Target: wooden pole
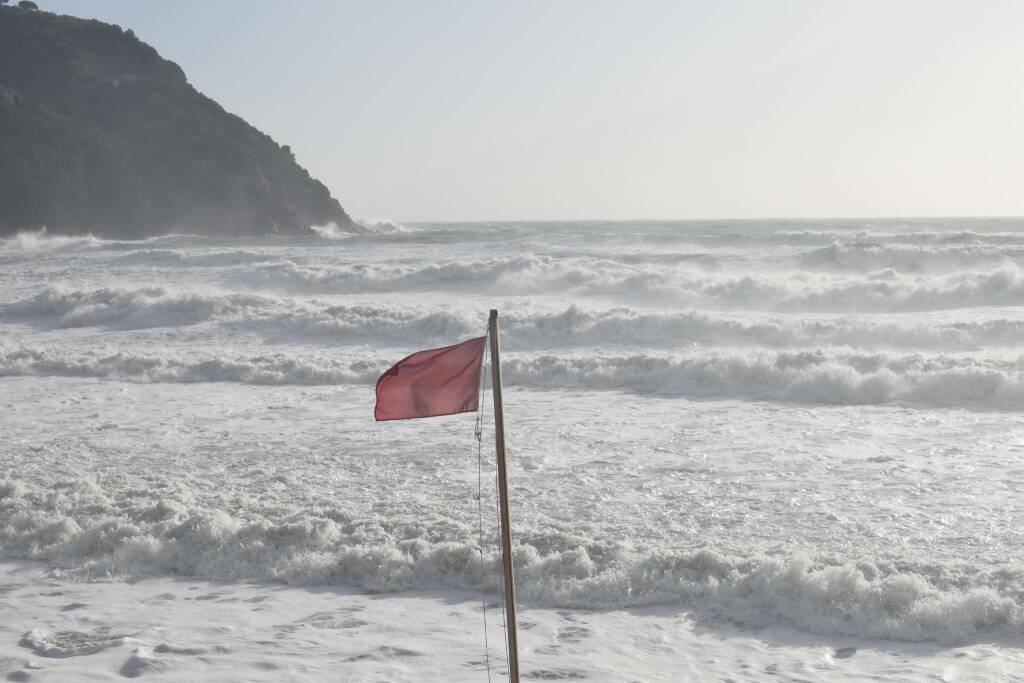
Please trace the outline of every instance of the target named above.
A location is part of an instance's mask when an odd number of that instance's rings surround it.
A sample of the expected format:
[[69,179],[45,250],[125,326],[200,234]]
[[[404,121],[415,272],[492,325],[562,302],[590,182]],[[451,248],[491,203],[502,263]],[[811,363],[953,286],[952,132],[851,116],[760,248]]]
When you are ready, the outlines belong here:
[[504,428],[501,373],[497,310],[491,310],[488,325],[492,373],[492,382],[495,422],[496,453],[500,508],[502,554],[507,622],[506,626],[508,649],[509,680],[513,683],[519,683],[516,607],[510,523],[509,501],[507,477],[505,436]]

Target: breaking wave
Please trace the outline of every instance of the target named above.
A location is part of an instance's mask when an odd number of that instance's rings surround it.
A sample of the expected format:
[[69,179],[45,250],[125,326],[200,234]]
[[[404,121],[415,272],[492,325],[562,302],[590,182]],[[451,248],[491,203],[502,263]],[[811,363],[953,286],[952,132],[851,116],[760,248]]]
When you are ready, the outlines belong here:
[[[971,245],[1024,246],[1024,223],[1019,219],[970,220],[973,229],[964,229],[964,221],[912,221],[902,224],[889,219],[875,224],[869,221],[829,221],[823,222],[774,220],[706,222],[685,221],[681,222],[647,223],[656,229],[645,232],[638,231],[639,238],[647,242],[666,245],[689,244],[733,248],[738,245],[775,248],[825,246],[835,243],[871,243],[901,245]],[[608,231],[620,231],[622,223],[606,223]],[[561,226],[551,225],[556,231]]]
[[983,244],[1024,246],[1024,231],[1002,231],[984,232],[969,230],[916,230],[894,231],[854,230],[781,230],[767,233],[771,239],[794,244],[809,243],[832,243],[837,241],[918,245],[954,245],[959,244],[976,245]]
[[898,245],[867,242],[835,243],[804,254],[800,260],[804,266],[828,271],[841,270],[872,272],[888,269],[906,273],[918,273],[987,268],[1020,264],[1024,258],[1024,244],[1011,249],[989,245],[953,246],[939,246]]
[[168,268],[191,267],[228,267],[267,262],[278,260],[276,256],[246,250],[226,251],[207,251],[192,253],[172,250],[151,249],[134,251],[125,254],[113,260],[116,265],[163,267]]
[[[1014,362],[972,357],[843,353],[834,351],[815,350],[783,352],[713,352],[659,355],[541,355],[514,353],[503,359],[503,370],[511,385],[555,389],[613,390],[672,397],[760,400],[831,405],[865,405],[905,403],[929,406],[1016,409],[1024,404],[1024,357]],[[0,346],[0,376],[55,376],[108,378],[149,382],[237,382],[251,384],[296,385],[370,384],[394,362],[397,352],[368,354],[346,360],[337,354],[283,353],[252,355],[224,355],[166,350],[159,353],[94,348],[74,352],[54,347],[33,348]]]
[[301,266],[291,262],[260,267],[238,274],[231,282],[248,287],[263,288],[292,293],[313,294],[330,294],[397,291],[404,288],[425,290],[436,289],[464,289],[484,285],[492,285],[504,276],[527,272],[543,267],[550,259],[530,257],[479,261],[453,262],[434,265],[416,266],[389,264],[338,266]]
[[337,224],[332,222],[321,226],[311,226],[311,230],[319,237],[326,240],[342,240],[350,238],[358,233],[364,226],[359,226],[355,229],[341,229]]
[[267,335],[271,338],[285,336],[292,338],[322,337],[340,342],[386,337],[394,339],[445,340],[479,330],[479,317],[443,311],[429,312],[389,307],[329,305],[318,306],[266,296],[212,291],[184,292],[163,287],[109,288],[82,290],[49,287],[32,297],[0,306],[0,317],[36,323],[51,327],[68,328],[93,326],[117,329],[138,329],[187,325],[216,321],[237,329],[240,325]]
[[[379,592],[440,588],[497,592],[500,569],[496,553],[488,551],[482,568],[474,525],[447,518],[427,521],[400,514],[363,516],[336,505],[272,517],[250,512],[243,519],[220,509],[197,507],[184,491],[154,500],[131,492],[151,490],[152,482],[118,473],[113,489],[103,479],[59,481],[46,488],[16,479],[0,480],[0,553],[7,558],[42,560],[72,569],[80,577],[179,575],[226,581],[279,581],[297,585],[343,585]],[[1024,566],[1006,566],[986,571],[968,566],[899,566],[879,561],[840,561],[800,556],[729,555],[711,549],[679,550],[594,540],[553,529],[519,529],[514,553],[520,598],[529,605],[575,608],[613,608],[657,604],[683,604],[701,613],[755,627],[781,621],[814,632],[916,641],[962,642],[999,635],[1018,635],[1024,624]]]
[[194,247],[206,244],[216,244],[221,241],[238,242],[238,238],[220,238],[209,236],[174,233],[133,240],[124,240],[101,238],[89,234],[79,235],[68,235],[51,233],[45,228],[37,230],[19,232],[8,238],[0,240],[0,250],[4,250],[37,256],[49,253],[60,254],[79,252],[122,251],[156,247]]
[[109,326],[131,329],[194,324],[219,316],[235,314],[244,309],[269,306],[269,300],[256,296],[239,294],[214,296],[197,293],[172,293],[162,287],[151,287],[136,289],[104,288],[93,290],[69,290],[51,287],[28,299],[0,306],[0,314],[12,317],[43,319],[55,327]]
[[231,284],[292,294],[347,294],[404,291],[490,292],[507,295],[538,295],[551,294],[621,298],[652,304],[719,309],[826,312],[889,312],[1020,305],[1024,302],[1024,276],[1017,266],[1008,266],[981,273],[963,272],[940,276],[906,276],[887,268],[858,278],[800,273],[781,276],[712,276],[667,269],[636,267],[606,259],[559,259],[548,256],[524,256],[482,261],[459,261],[421,266],[390,264],[346,266],[302,266],[292,263],[261,265],[234,276]]
[[223,357],[219,355],[166,350],[158,353],[150,353],[94,348],[79,352],[60,351],[52,348],[34,349],[20,347],[8,348],[0,346],[0,376],[48,376],[83,377],[154,382],[234,382],[263,385],[304,384],[319,385],[371,383],[390,365],[381,360],[353,360],[348,362],[324,356],[296,357],[281,353],[273,354]]
[[417,232],[420,229],[410,226],[386,219],[382,218],[380,219],[363,219],[356,221],[357,225],[363,229],[371,233],[382,234],[387,234]]
[[[860,316],[840,316],[809,319],[773,316],[757,318],[699,311],[656,311],[624,307],[593,309],[573,305],[558,311],[510,311],[503,316],[504,343],[511,350],[614,346],[673,348],[700,345],[765,346],[775,348],[814,347],[822,345],[896,349],[973,350],[984,347],[1014,347],[1024,344],[1024,320],[999,317],[986,320],[905,320]],[[211,291],[180,291],[165,287],[78,289],[49,287],[34,296],[0,306],[0,318],[29,321],[51,327],[102,327],[132,329],[187,325],[216,321],[235,327],[242,325],[265,336],[265,340],[321,340],[345,343],[384,338],[402,342],[443,343],[480,332],[486,311],[409,308],[398,306],[317,304],[261,295]]]
[[[784,317],[766,317],[759,320],[700,311],[672,312],[627,308],[592,310],[571,306],[560,312],[523,314],[514,312],[504,315],[502,323],[506,346],[513,349],[595,346],[621,346],[673,348],[695,345],[721,345],[782,348],[826,346],[846,346],[858,348],[964,349],[969,350],[987,346],[1015,347],[1024,343],[1024,320],[1000,318],[988,320],[929,322],[917,320],[879,319],[875,317],[845,316],[811,319]],[[468,321],[462,320],[468,334]]]
[[685,356],[653,356],[569,357],[561,356],[515,357],[503,362],[503,370],[511,383],[529,386],[633,391],[664,396],[703,398],[737,398],[834,405],[880,404],[899,402],[933,406],[972,406],[1014,410],[1024,404],[1024,362],[1001,362],[971,358],[844,354],[819,351],[736,354],[716,352]]
[[5,239],[0,239],[0,248],[7,250],[17,250],[26,252],[72,250],[103,245],[106,241],[88,234],[83,236],[69,236],[49,233],[46,228],[33,231],[23,231]]

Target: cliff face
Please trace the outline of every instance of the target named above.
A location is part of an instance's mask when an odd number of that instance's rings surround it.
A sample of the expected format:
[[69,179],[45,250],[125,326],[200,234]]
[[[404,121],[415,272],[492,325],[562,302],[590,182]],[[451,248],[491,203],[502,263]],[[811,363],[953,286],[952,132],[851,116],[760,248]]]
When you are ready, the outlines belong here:
[[311,226],[334,222],[344,229],[355,226],[328,189],[297,164],[290,151],[194,89],[181,69],[129,32],[103,22],[0,6],[0,234],[47,225],[53,231],[121,237],[138,237],[175,231],[222,234],[305,233]]

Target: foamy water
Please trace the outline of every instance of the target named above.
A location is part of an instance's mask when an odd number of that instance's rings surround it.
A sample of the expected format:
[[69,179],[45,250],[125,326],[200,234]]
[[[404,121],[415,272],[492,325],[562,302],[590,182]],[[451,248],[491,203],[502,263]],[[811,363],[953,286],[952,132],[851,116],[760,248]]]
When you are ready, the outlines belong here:
[[804,632],[951,643],[1024,635],[1024,501],[1024,223],[1017,221],[922,221],[393,225],[350,236],[230,240],[175,235],[136,243],[27,234],[0,243],[0,468],[0,555],[44,561],[82,577],[189,576],[212,580],[331,584],[372,591],[497,588],[494,524],[489,507],[484,568],[477,552],[477,464],[472,415],[382,425],[372,422],[373,383],[382,370],[411,351],[481,335],[491,306],[502,312],[520,596],[533,609],[673,605],[692,614],[743,626],[788,625]]

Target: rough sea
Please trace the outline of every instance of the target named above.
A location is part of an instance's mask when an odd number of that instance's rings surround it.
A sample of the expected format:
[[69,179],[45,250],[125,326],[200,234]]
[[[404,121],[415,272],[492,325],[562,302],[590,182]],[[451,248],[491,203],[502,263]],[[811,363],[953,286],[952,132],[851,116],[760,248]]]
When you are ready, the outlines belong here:
[[[489,396],[479,457],[472,414],[383,424],[373,422],[374,382],[381,372],[408,353],[483,335],[490,307],[500,311],[517,581],[527,633],[524,669],[542,677],[685,681],[684,672],[715,671],[707,680],[924,680],[1020,680],[1024,661],[1024,221],[960,219],[877,220],[375,224],[355,235],[324,229],[318,237],[220,238],[177,235],[132,242],[26,233],[0,243],[0,558],[70,585],[133,588],[146,581],[197,581],[259,592],[330,587],[384,606],[439,593],[463,604],[466,633],[423,635],[423,653],[450,637],[482,652],[480,588],[486,588],[492,658],[503,660]],[[442,659],[434,663],[447,679],[481,680],[481,669]],[[644,629],[659,632],[648,650],[614,646]],[[358,670],[352,680],[404,680],[403,670]],[[783,663],[741,649],[766,642]],[[704,640],[719,648],[714,665],[700,660]],[[31,610],[37,603],[26,593],[6,607]]]

